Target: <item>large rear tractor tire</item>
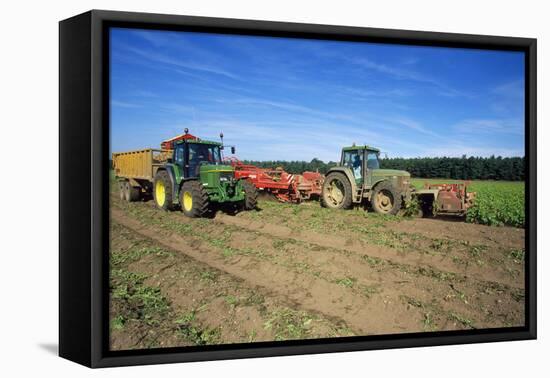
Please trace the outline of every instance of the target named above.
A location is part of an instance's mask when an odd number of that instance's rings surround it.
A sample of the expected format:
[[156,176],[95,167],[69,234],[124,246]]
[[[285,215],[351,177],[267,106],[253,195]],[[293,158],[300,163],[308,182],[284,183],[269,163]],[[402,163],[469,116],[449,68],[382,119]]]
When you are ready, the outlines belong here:
[[153,185],[153,194],[155,202],[158,208],[166,211],[173,210],[174,206],[172,200],[173,189],[170,178],[167,172],[163,170],[164,171],[158,171],[155,177]]
[[321,206],[336,209],[349,209],[352,205],[352,187],[347,177],[342,173],[338,172],[334,172],[327,175],[323,185],[321,197]]
[[180,191],[180,202],[182,211],[186,216],[194,218],[205,216],[209,211],[209,198],[207,193],[202,184],[198,181],[193,180],[184,182]]
[[244,210],[251,210],[255,209],[257,205],[258,193],[257,188],[250,182],[246,180],[244,180],[242,184],[245,192],[245,198],[243,206]]
[[402,204],[402,197],[398,191],[388,181],[384,181],[375,186],[373,194],[371,198],[371,204],[374,211],[379,214],[388,215],[396,215],[401,208]]

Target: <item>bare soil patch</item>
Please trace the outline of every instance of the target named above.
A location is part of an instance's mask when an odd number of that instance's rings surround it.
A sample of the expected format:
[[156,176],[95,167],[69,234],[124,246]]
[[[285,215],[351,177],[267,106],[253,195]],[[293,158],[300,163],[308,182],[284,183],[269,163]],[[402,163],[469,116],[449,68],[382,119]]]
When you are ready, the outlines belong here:
[[[235,216],[219,213],[212,219],[188,219],[178,212],[160,212],[149,202],[128,204],[112,198],[113,242],[111,250],[133,251],[141,242],[167,252],[167,258],[150,253],[124,264],[124,269],[144,277],[140,285],[154,288],[166,301],[168,308],[154,327],[138,321],[125,322],[122,327],[115,321],[112,346],[116,349],[156,346],[189,345],[324,337],[518,326],[524,323],[523,230],[483,226],[427,219],[407,220],[379,217],[357,211],[332,211],[309,204],[293,206],[262,200],[258,211],[240,213]],[[111,317],[115,320],[127,308],[112,300]]]

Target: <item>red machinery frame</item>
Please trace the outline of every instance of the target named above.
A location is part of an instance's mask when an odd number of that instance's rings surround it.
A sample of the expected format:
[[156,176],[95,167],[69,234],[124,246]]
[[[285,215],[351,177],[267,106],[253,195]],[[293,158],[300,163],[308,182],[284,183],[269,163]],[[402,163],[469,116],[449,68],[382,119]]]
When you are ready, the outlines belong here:
[[246,178],[255,185],[258,190],[273,194],[276,198],[282,202],[289,202],[298,203],[305,200],[320,196],[324,180],[324,176],[320,173],[307,171],[300,174],[291,174],[287,172],[281,167],[273,169],[267,169],[248,164],[245,164],[236,158],[232,157],[224,159],[235,168],[235,178]]

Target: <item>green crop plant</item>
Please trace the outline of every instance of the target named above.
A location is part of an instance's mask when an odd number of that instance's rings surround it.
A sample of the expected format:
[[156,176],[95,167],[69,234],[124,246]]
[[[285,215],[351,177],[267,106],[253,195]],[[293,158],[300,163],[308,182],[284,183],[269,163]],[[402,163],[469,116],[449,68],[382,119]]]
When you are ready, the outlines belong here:
[[477,182],[471,185],[471,190],[476,192],[476,198],[473,206],[468,210],[467,217],[468,222],[499,226],[506,225],[517,227],[524,227],[525,223],[525,205],[524,182]]

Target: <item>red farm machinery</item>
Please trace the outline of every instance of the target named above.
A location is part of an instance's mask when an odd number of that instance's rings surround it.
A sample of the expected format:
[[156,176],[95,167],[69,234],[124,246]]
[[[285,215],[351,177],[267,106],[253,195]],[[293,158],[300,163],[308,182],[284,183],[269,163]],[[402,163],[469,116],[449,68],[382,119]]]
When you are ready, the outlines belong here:
[[259,191],[272,194],[281,202],[299,203],[304,200],[313,199],[318,199],[321,194],[324,180],[324,176],[320,173],[307,171],[300,174],[292,174],[285,171],[282,167],[272,168],[261,168],[250,164],[246,164],[236,158],[232,157],[225,160],[235,168],[235,178],[247,178]]
[[432,183],[426,182],[423,188],[415,192],[415,195],[418,199],[421,206],[421,213],[424,215],[432,215],[447,214],[462,215],[466,214],[468,208],[472,206],[475,200],[476,192],[468,191],[469,181],[464,181],[455,183]]

